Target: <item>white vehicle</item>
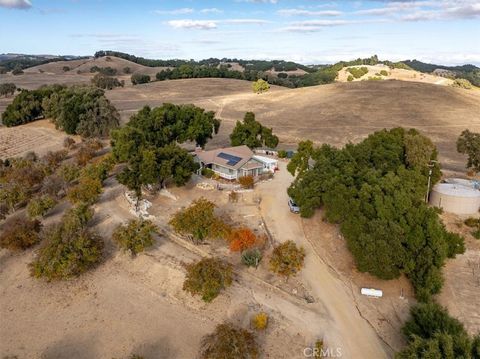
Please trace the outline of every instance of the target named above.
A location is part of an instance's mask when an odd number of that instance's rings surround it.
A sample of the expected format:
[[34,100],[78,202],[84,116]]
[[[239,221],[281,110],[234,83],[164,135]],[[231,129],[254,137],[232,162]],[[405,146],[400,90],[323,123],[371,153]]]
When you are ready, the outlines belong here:
[[288,205],[292,213],[299,213],[300,211],[300,207],[294,202],[292,198],[289,198]]
[[383,296],[383,292],[384,291],[371,288],[361,288],[361,294],[369,297],[380,298]]

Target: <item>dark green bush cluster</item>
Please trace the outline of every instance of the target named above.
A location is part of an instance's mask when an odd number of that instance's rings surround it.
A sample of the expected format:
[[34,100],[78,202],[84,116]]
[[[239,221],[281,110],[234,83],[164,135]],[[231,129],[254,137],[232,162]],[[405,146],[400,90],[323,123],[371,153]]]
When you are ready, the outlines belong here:
[[50,117],[57,128],[64,130],[68,134],[76,134],[84,137],[107,136],[112,128],[119,127],[119,114],[106,97],[101,89],[82,86],[65,87],[54,85],[39,88],[31,91],[25,90],[15,97],[14,101],[10,104],[2,115],[2,123],[9,127],[23,124],[41,118]]
[[252,112],[247,112],[244,117],[243,122],[237,121],[236,125],[230,136],[231,146],[247,145],[251,149],[264,146],[271,148],[275,148],[278,144],[279,140],[277,136],[273,134],[272,129],[265,127],[255,119],[255,114]]
[[131,83],[134,85],[136,85],[150,82],[150,76],[145,74],[133,74],[131,77]]
[[[419,300],[426,300],[433,294],[438,293],[442,285],[441,269],[446,259],[464,251],[463,238],[447,231],[438,216],[437,211],[424,203],[430,161],[436,159],[436,150],[431,141],[414,130],[407,131],[400,128],[376,132],[359,144],[349,144],[342,149],[337,149],[327,145],[314,149],[311,143],[302,143],[287,169],[298,176],[287,192],[301,208],[301,216],[310,217],[316,208],[324,206],[326,220],[338,223],[360,271],[371,273],[383,279],[393,279],[404,273],[411,279]],[[432,184],[440,178],[439,168],[435,161],[432,177]],[[310,158],[315,159],[315,165],[310,170],[307,163]]]
[[368,68],[366,67],[359,67],[361,68],[355,67],[350,67],[352,68],[348,68],[347,70],[353,77],[357,79],[368,73]]
[[472,338],[468,335],[462,323],[449,315],[446,309],[435,303],[422,303],[411,308],[411,317],[405,324],[403,328],[403,332],[408,342],[408,346],[396,355],[396,359],[411,359],[416,358],[420,359],[435,358],[467,358],[476,359],[480,358],[480,335]]
[[108,76],[113,76],[117,74],[117,70],[111,67],[102,67],[94,66],[90,68],[90,72],[93,73],[97,72],[100,74]]
[[474,218],[473,217],[466,219],[464,222],[466,226],[473,228],[472,234],[476,239],[480,239],[480,218]]
[[231,265],[219,259],[211,258],[205,258],[196,263],[191,264],[187,266],[187,273],[185,281],[182,288],[193,295],[200,295],[205,302],[210,302],[219,295],[222,290],[228,287],[232,284],[233,274]]
[[195,141],[197,145],[204,146],[214,133],[218,132],[220,121],[216,119],[214,113],[192,105],[177,105],[166,103],[161,106],[153,109],[146,106],[131,118],[125,127],[112,132],[112,139],[113,155],[118,162],[125,162],[129,165],[118,176],[119,181],[141,196],[141,185],[164,186],[170,180],[179,186],[187,183],[191,176],[198,168],[198,164],[193,160],[193,156],[177,144],[189,141]]
[[99,73],[93,77],[91,81],[93,85],[99,88],[104,89],[111,90],[116,87],[123,87],[124,85],[124,80],[120,81],[116,78]]
[[44,99],[52,95],[53,93],[62,89],[62,87],[57,85],[52,86],[45,86],[38,89],[30,91],[28,90],[22,90],[14,99],[12,103],[8,105],[2,116],[2,123],[8,127],[20,125],[44,117],[44,109],[42,103]]
[[43,277],[49,280],[68,279],[80,275],[97,264],[101,260],[104,244],[102,238],[97,234],[91,231],[87,228],[87,224],[93,215],[93,211],[86,205],[82,204],[66,212],[59,224],[55,224],[46,228],[42,234],[42,244],[34,261],[30,264],[32,276],[39,278]]
[[206,177],[207,178],[211,178],[215,176],[215,172],[212,169],[208,168],[202,168],[201,172],[202,176]]
[[112,234],[112,239],[125,251],[129,251],[134,256],[143,251],[154,244],[154,239],[153,235],[157,230],[156,226],[151,221],[145,220],[132,220],[127,224],[118,226]]
[[111,129],[118,127],[119,123],[119,114],[115,108],[105,96],[101,89],[84,86],[72,86],[53,93],[50,97],[44,99],[43,103],[44,113],[45,117],[50,117],[57,128],[64,130],[68,134],[76,134],[85,137],[104,137],[108,135]]
[[253,249],[248,249],[243,252],[242,251],[241,260],[244,265],[248,267],[253,267],[257,268],[262,258],[262,254],[259,249],[255,248]]
[[0,84],[0,96],[4,96],[13,95],[15,92],[17,88],[15,84],[13,83],[2,83],[4,84]]

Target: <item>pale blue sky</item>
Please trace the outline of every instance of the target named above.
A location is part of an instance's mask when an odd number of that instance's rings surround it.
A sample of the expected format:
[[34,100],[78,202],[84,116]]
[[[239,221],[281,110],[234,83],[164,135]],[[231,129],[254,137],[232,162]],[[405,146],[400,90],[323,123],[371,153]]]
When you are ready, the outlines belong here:
[[292,60],[304,63],[326,63],[378,54],[381,59],[399,60],[416,58],[423,61],[448,64],[474,63],[480,65],[480,0],[395,1],[261,0],[181,0],[171,1],[69,0],[57,1],[35,0],[0,0],[0,53],[12,52],[21,53],[90,55],[101,49],[122,51],[150,58],[199,58],[218,57]]

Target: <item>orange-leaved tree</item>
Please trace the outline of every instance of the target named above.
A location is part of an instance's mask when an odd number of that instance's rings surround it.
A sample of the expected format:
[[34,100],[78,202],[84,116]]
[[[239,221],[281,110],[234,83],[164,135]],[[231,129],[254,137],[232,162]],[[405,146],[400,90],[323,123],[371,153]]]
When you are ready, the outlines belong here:
[[256,244],[257,238],[255,234],[248,228],[243,227],[232,230],[228,237],[228,240],[230,244],[230,250],[233,252],[243,251],[252,247]]

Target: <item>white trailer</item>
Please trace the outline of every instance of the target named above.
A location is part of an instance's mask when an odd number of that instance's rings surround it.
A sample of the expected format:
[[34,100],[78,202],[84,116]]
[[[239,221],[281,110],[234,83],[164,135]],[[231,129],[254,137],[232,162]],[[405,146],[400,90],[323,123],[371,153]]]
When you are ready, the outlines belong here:
[[383,291],[381,290],[370,288],[361,288],[361,294],[369,297],[380,298],[383,296]]

